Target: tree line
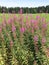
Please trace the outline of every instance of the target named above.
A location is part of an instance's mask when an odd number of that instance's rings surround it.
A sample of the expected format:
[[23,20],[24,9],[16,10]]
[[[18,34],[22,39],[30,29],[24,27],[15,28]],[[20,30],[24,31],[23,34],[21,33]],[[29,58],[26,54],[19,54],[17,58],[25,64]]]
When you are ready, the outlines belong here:
[[[10,8],[5,7],[1,6],[3,7],[0,6],[0,13],[4,13],[2,12],[7,13],[19,13],[21,11],[21,12],[26,13],[49,13],[49,5],[46,6],[36,7],[33,8],[33,7],[28,8],[30,7],[20,7],[22,8],[18,7],[8,7]],[[21,10],[20,10],[20,9],[21,9]]]

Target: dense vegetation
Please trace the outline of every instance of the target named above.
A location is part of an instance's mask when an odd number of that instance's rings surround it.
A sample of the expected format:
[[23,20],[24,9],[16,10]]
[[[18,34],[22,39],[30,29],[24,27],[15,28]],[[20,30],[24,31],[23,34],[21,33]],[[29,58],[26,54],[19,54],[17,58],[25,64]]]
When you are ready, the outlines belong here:
[[48,43],[47,40],[47,36],[49,35],[48,30],[49,23],[45,21],[47,20],[43,17],[38,16],[37,15],[35,19],[31,16],[33,15],[28,15],[28,13],[25,17],[23,14],[19,14],[19,16],[14,15],[13,18],[11,15],[7,21],[6,20],[6,19],[4,15],[3,16],[4,21],[0,24],[0,65],[49,65],[49,57],[48,55],[47,57],[48,53],[46,55],[46,44]]
[[[31,8],[25,7],[20,8],[23,10],[23,13],[49,13],[49,4],[48,6],[44,6],[32,8],[31,6]],[[9,13],[19,13],[20,7],[14,7],[16,8],[10,7],[11,8],[3,7],[0,6],[0,13],[4,13],[2,12]]]

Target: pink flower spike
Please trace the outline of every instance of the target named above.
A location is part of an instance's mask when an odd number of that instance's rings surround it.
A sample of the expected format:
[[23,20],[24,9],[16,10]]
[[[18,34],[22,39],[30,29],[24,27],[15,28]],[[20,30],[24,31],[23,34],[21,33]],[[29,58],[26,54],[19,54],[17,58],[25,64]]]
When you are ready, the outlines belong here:
[[34,33],[34,29],[32,27],[32,33]]
[[46,42],[46,38],[44,36],[42,39],[42,43],[45,43]]
[[1,24],[5,27],[6,27],[6,23],[4,22]]
[[43,22],[45,22],[45,18],[43,16],[42,21]]
[[12,32],[16,31],[16,28],[13,24],[12,27]]
[[33,25],[37,25],[38,23],[38,21],[36,20],[31,20],[31,23],[33,23]]
[[38,21],[36,20],[32,20],[31,22],[33,25],[34,30],[35,29],[39,29],[38,25]]
[[36,19],[40,19],[40,16],[38,15],[37,14]]
[[0,27],[0,34],[2,31],[2,27]]
[[11,18],[8,20],[8,24],[11,24],[13,21]]
[[47,24],[45,22],[42,26],[43,28],[47,28]]
[[35,42],[39,41],[38,40],[38,36],[36,34],[33,39],[34,39]]
[[21,29],[20,27],[20,32],[24,33],[25,29],[23,26]]
[[15,14],[14,16],[14,20],[17,20],[17,18]]
[[29,21],[32,23],[34,23],[34,20]]

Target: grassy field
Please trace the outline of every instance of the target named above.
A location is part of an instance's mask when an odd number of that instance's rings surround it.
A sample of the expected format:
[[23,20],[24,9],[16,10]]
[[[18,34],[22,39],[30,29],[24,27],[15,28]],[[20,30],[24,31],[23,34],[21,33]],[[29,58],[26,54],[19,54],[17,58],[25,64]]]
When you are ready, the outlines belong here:
[[[42,13],[40,14],[32,14],[33,18],[34,18],[38,15],[42,16],[40,17],[45,17],[47,22],[49,21],[49,14]],[[0,12],[0,22],[4,21],[3,20],[4,15],[6,18],[7,19],[11,16],[15,15],[13,14],[9,14],[5,13],[7,14],[1,14]],[[23,14],[24,16],[29,15],[31,14]],[[16,16],[19,16],[19,14],[16,14]]]

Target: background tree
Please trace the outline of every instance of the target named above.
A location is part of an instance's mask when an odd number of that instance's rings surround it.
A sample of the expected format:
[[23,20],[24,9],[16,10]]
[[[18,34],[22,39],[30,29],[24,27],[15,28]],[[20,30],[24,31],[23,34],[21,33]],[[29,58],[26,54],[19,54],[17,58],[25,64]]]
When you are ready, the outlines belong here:
[[20,7],[22,8],[18,7],[12,7],[6,8],[8,7],[1,7],[0,5],[0,13],[4,13],[2,12],[7,13],[9,13],[7,12],[12,13],[19,13],[20,9],[22,9],[24,14],[27,13],[33,13],[31,14],[36,13],[47,13],[45,12],[49,13],[49,5],[45,6],[47,7],[43,6],[39,7],[33,7],[35,8],[31,7],[30,8],[28,7]]

